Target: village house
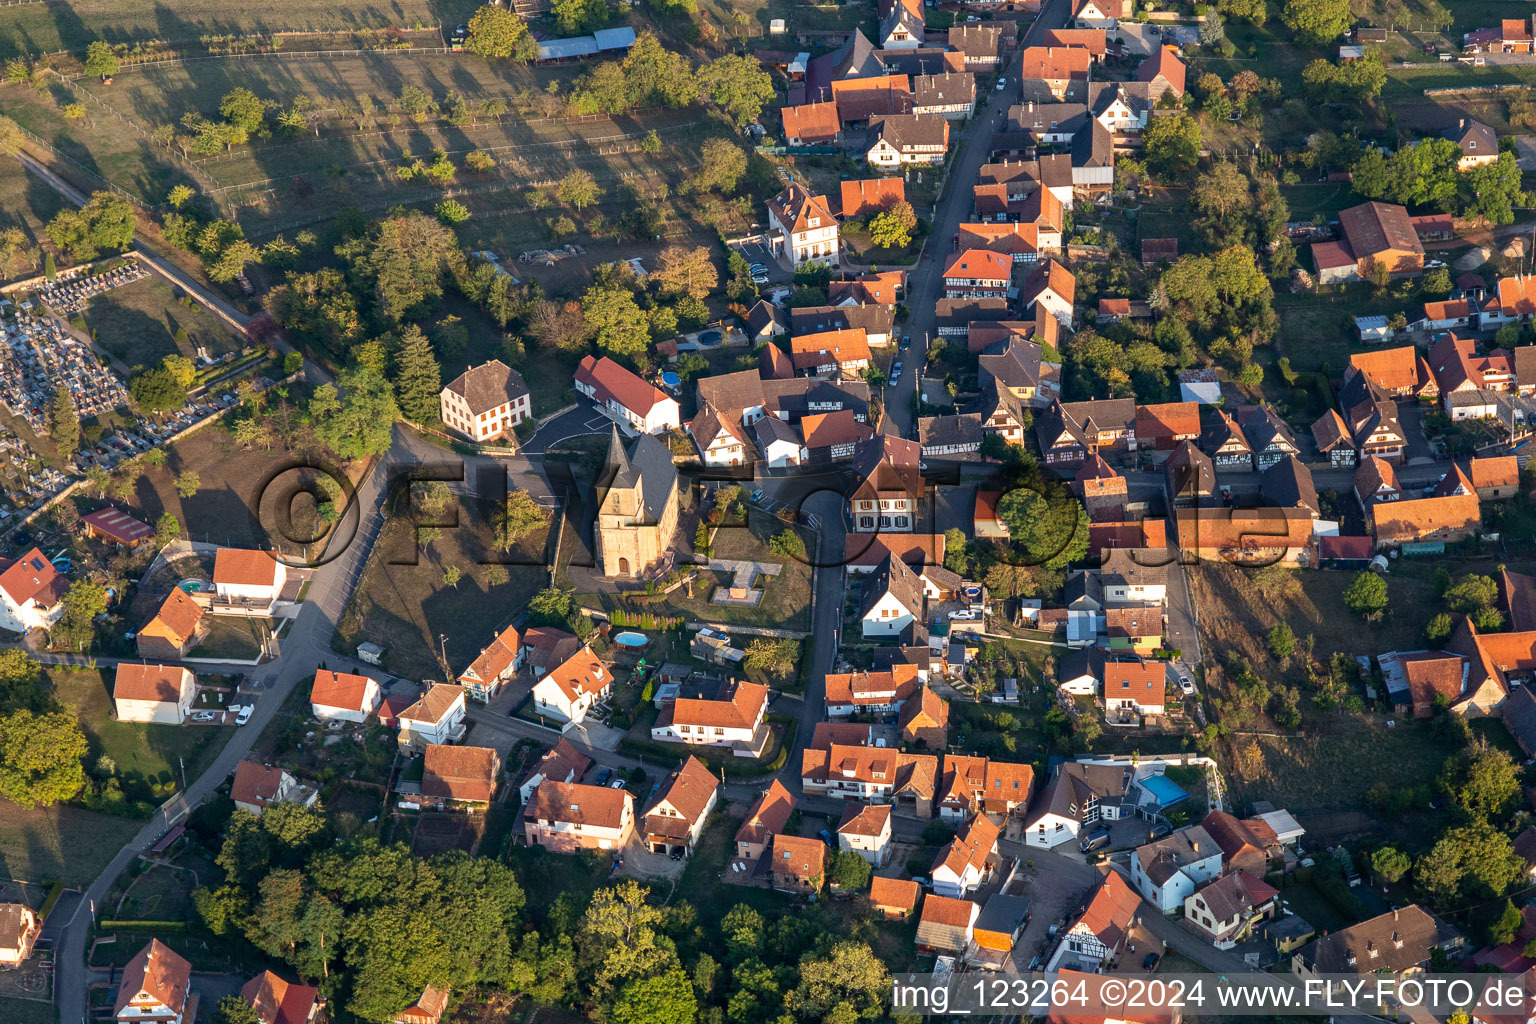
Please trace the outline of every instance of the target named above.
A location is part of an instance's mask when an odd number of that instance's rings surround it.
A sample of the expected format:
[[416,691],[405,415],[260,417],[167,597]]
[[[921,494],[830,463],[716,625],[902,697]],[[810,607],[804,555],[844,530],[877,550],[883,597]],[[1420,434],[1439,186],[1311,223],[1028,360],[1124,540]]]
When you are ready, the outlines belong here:
[[1253,453],[1245,434],[1226,411],[1220,408],[1213,410],[1214,415],[1207,419],[1199,443],[1201,450],[1208,456],[1216,469],[1250,468]]
[[439,1024],[446,1010],[451,990],[448,986],[439,987],[428,983],[414,1003],[394,1017],[391,1024]]
[[1006,816],[1027,806],[1033,791],[1033,770],[1030,765],[996,761],[976,756],[945,753],[943,760],[943,770],[938,793],[938,812],[941,819],[953,823],[959,823],[976,814]]
[[109,506],[81,517],[80,521],[88,537],[103,539],[130,549],[135,548],[145,540],[154,536],[154,529],[117,508]]
[[663,783],[654,803],[645,811],[641,826],[646,846],[652,853],[672,855],[675,859],[692,853],[701,835],[707,818],[718,802],[720,783],[696,757],[690,756]]
[[960,955],[967,949],[973,940],[974,927],[980,913],[980,907],[972,901],[944,896],[934,893],[923,899],[915,937],[915,945],[919,953]]
[[500,437],[514,437],[514,429],[531,416],[531,394],[520,373],[497,359],[471,367],[444,387],[440,393],[440,416],[445,426],[475,442],[484,442]]
[[975,74],[967,71],[922,75],[912,80],[913,104],[912,113],[919,115],[937,115],[954,120],[964,120],[972,115],[976,101]]
[[1106,660],[1102,685],[1102,696],[1107,718],[1114,723],[1131,723],[1135,715],[1160,716],[1165,710],[1167,666],[1161,661],[1144,661],[1140,658],[1119,657]]
[[1027,313],[1039,306],[1050,312],[1062,325],[1070,329],[1073,324],[1073,313],[1075,298],[1075,277],[1064,266],[1051,258],[1036,265],[1020,287],[1019,296],[1021,306]]
[[302,786],[292,774],[282,768],[243,760],[237,766],[229,795],[237,809],[259,816],[267,806],[274,803],[291,802],[307,807],[313,805],[318,797],[318,789]]
[[595,703],[606,698],[611,691],[613,677],[607,668],[589,646],[583,646],[539,680],[533,688],[534,707],[538,714],[579,725]]
[[1157,605],[1107,607],[1104,612],[1105,624],[1104,633],[1110,652],[1149,657],[1162,646],[1163,630],[1163,615],[1161,607]]
[[[220,548],[216,554],[212,580],[216,596],[213,606],[214,613],[243,608],[255,613],[268,612],[281,595],[287,580],[287,566],[269,551]],[[0,587],[4,582],[4,576],[0,574]]]
[[1080,47],[1028,46],[1021,51],[1020,75],[1023,82],[1040,90],[1040,95],[1033,95],[1026,89],[1023,96],[1040,100],[1049,98],[1059,102],[1084,99],[1094,57],[1088,49]]
[[850,804],[845,807],[836,831],[840,851],[856,853],[877,869],[883,867],[888,863],[892,847],[891,806],[887,804]]
[[943,275],[943,296],[948,298],[979,297],[1007,298],[1011,279],[1013,262],[1009,256],[981,249],[960,251],[950,258]]
[[737,756],[751,757],[762,756],[772,736],[764,722],[769,694],[767,686],[737,680],[710,698],[680,697],[663,703],[651,732],[651,739],[658,741],[733,748]]
[[1128,499],[1128,485],[1126,479],[1114,470],[1096,452],[1086,458],[1069,486],[1079,497],[1090,520],[1094,522],[1117,521],[1123,519]]
[[0,966],[13,967],[22,963],[29,957],[41,929],[37,915],[30,907],[19,903],[2,903],[0,907]]
[[866,639],[896,639],[911,629],[922,630],[924,603],[922,584],[915,573],[899,558],[888,555],[862,585],[863,596],[859,611],[862,636]]
[[508,625],[492,641],[457,678],[467,698],[482,703],[487,703],[498,695],[503,685],[513,677],[527,657],[517,627]]
[[573,852],[584,849],[621,850],[634,834],[634,798],[627,790],[576,783],[562,783],[546,780],[537,787],[523,812],[525,839],[528,845],[539,845],[561,852]]
[[459,741],[465,734],[465,695],[463,686],[435,683],[430,685],[422,697],[399,714],[399,747],[412,753],[424,751],[428,744],[446,744]]
[[122,968],[117,990],[117,997],[113,1009],[113,1019],[120,1024],[135,1022],[152,1022],[156,1024],[193,1024],[197,1016],[198,997],[190,988],[191,964],[157,939],[153,939]]
[[1129,20],[1134,14],[1134,5],[1131,0],[1076,0],[1072,14],[1072,23],[1081,28],[1115,29],[1120,20]]
[[1429,963],[1434,950],[1451,951],[1463,945],[1463,937],[1450,926],[1416,904],[1409,905],[1319,937],[1297,951],[1291,958],[1291,971],[1303,979],[1329,974],[1401,976],[1423,968]]
[[1321,518],[1322,508],[1310,469],[1294,455],[1288,455],[1262,472],[1260,482],[1260,495],[1269,505],[1280,508],[1306,510],[1314,519]]
[[825,880],[827,847],[820,839],[798,837],[780,833],[773,836],[770,844],[768,876],[773,889],[800,895],[807,895],[819,892]]
[[984,436],[982,416],[976,412],[962,414],[920,418],[918,422],[920,451],[923,457],[929,459],[963,459],[974,456],[978,453]]
[[903,743],[925,750],[943,750],[947,745],[947,729],[949,721],[949,704],[929,687],[921,687],[915,699],[907,700],[902,709],[899,722],[899,734]]
[[1462,172],[1497,162],[1499,155],[1499,144],[1497,134],[1489,126],[1467,118],[1460,118],[1456,126],[1445,130],[1443,136],[1456,143],[1461,152],[1456,169]]
[[1179,57],[1175,47],[1164,45],[1159,47],[1139,65],[1136,78],[1138,82],[1145,83],[1150,87],[1149,100],[1155,104],[1169,94],[1176,100],[1183,97],[1185,90],[1187,67]]
[[1313,253],[1319,274],[1319,284],[1369,279],[1374,266],[1383,265],[1391,276],[1415,276],[1423,272],[1424,249],[1404,207],[1377,202],[1369,202],[1340,211],[1339,220],[1344,237],[1342,241],[1313,243]]
[[1135,450],[1135,400],[1126,398],[1064,403],[1058,401],[1035,419],[1035,434],[1047,465],[1072,465],[1102,451]]
[[1472,458],[1468,466],[1468,474],[1479,500],[1493,500],[1512,497],[1518,494],[1520,470],[1517,458],[1513,456],[1488,458]]
[[173,587],[152,618],[139,629],[134,637],[138,656],[147,660],[177,660],[185,657],[207,634],[209,626],[205,619],[205,610],[179,587]]
[[[1509,323],[1529,321],[1536,312],[1536,276],[1520,275],[1500,278],[1497,283],[1497,303],[1484,306],[1479,317],[1479,327],[1484,330],[1493,329]],[[1528,380],[1522,377],[1521,385],[1528,390],[1536,379]]]
[[318,988],[288,982],[268,969],[250,980],[240,989],[240,996],[254,1011],[261,1024],[312,1024],[325,1001],[319,997]]
[[968,896],[983,884],[991,872],[991,859],[995,856],[1000,830],[985,814],[977,814],[959,834],[941,849],[929,873],[933,892],[938,895],[959,898]]
[[797,373],[806,373],[814,376],[857,377],[870,365],[871,355],[867,332],[862,328],[847,328],[793,336],[790,340],[790,357]]
[[1258,507],[1250,509],[1218,508],[1195,508],[1182,510],[1175,520],[1177,543],[1183,558],[1209,561],[1220,561],[1236,565],[1268,565],[1307,566],[1313,563],[1313,518],[1308,510]]
[[773,836],[782,833],[798,802],[776,777],[764,791],[759,794],[749,810],[735,837],[736,855],[743,860],[758,860],[771,845]]
[[1128,795],[1133,772],[1130,766],[1088,764],[1077,762],[1064,762],[1057,767],[1043,788],[1040,800],[1031,811],[1024,835],[1026,845],[1048,849],[1076,840],[1082,828],[1108,820],[1118,820],[1129,800]]
[[850,673],[828,673],[825,678],[825,699],[826,713],[829,718],[846,717],[853,714],[864,714],[888,717],[899,713],[904,705],[919,689],[919,673],[915,666],[897,665],[885,670],[863,670]]
[[1222,871],[1222,851],[1202,827],[1195,825],[1175,831],[1169,835],[1139,847],[1132,852],[1130,863],[1132,880],[1145,900],[1165,914],[1175,913],[1198,887],[1220,875]]
[[937,781],[938,759],[932,755],[903,753],[888,747],[858,746],[831,742],[826,749],[807,748],[802,753],[802,784],[806,792],[838,799],[851,799],[870,802],[893,803],[923,818],[931,817],[934,792]]
[[1135,924],[1141,901],[1137,894],[1117,871],[1109,871],[1097,888],[1080,918],[1064,933],[1058,946],[1045,965],[1047,972],[1062,969],[1092,972],[1112,970],[1124,950],[1131,931]]
[[924,13],[920,0],[881,0],[879,7],[879,39],[881,50],[915,50],[924,43]]
[[781,112],[786,144],[790,147],[835,145],[841,141],[841,125],[836,102],[828,101],[784,107]]
[[629,430],[643,434],[661,433],[681,426],[679,402],[660,389],[637,376],[606,356],[600,358],[590,355],[582,358],[574,374],[575,389],[594,402],[603,414]]
[[852,468],[854,483],[848,506],[854,533],[908,533],[914,531],[923,509],[924,485],[921,473],[921,443],[882,433],[857,447]]
[[526,664],[533,677],[539,678],[577,652],[582,646],[580,639],[565,630],[553,627],[530,627],[524,631],[522,638],[523,648],[526,652]]
[[745,461],[752,461],[753,450],[749,445],[742,429],[732,418],[722,416],[719,411],[706,404],[688,424],[686,429],[699,451],[703,465],[710,467],[740,466]]
[[948,146],[950,125],[948,119],[942,116],[929,114],[890,114],[872,122],[873,141],[866,153],[866,158],[872,166],[890,168],[908,165],[934,165],[943,163]]
[[1029,899],[996,892],[988,898],[974,924],[972,944],[967,948],[964,959],[967,965],[985,970],[998,970],[1005,969],[1030,920],[1032,904]]
[[519,784],[519,794],[521,802],[526,804],[535,788],[546,779],[563,783],[578,782],[592,764],[592,759],[577,750],[562,736],[550,750],[545,753]]
[[837,106],[839,119],[843,124],[863,124],[882,116],[908,114],[911,108],[910,76],[903,74],[885,74],[833,82],[831,88],[833,99]]
[[948,30],[947,41],[950,48],[965,55],[965,70],[971,72],[989,72],[999,68],[1001,31],[998,27],[968,23],[957,23]]
[[978,358],[980,384],[984,394],[990,390],[993,402],[984,408],[983,430],[1001,434],[1010,444],[1022,444],[1024,435],[1021,415],[1024,409],[1035,406],[1041,393],[1042,381],[1042,348],[1038,343],[1014,337],[998,352],[983,352]]
[[197,692],[195,675],[184,667],[167,665],[122,663],[116,669],[113,692],[116,720],[124,722],[180,725],[185,721]]
[[1249,937],[1258,923],[1273,917],[1279,896],[1278,891],[1261,879],[1239,869],[1210,882],[1187,897],[1184,902],[1184,920],[1209,936],[1218,949],[1229,949]]
[[1199,439],[1201,428],[1198,402],[1178,402],[1161,404],[1137,405],[1134,430],[1137,450],[1153,449],[1160,450],[1172,450],[1182,442]]
[[501,758],[495,750],[487,747],[429,744],[424,747],[423,776],[420,790],[424,798],[461,806],[487,806],[494,798],[501,769]]
[[1104,555],[1098,573],[1104,602],[1109,605],[1126,604],[1140,605],[1150,603],[1160,606],[1166,599],[1168,573],[1167,568],[1168,557],[1165,551],[1143,551],[1116,549]]
[[319,668],[313,681],[311,695],[311,713],[323,721],[343,721],[361,724],[380,706],[381,694],[378,682],[369,677]]
[[899,177],[885,177],[844,181],[840,183],[841,200],[840,215],[845,219],[867,216],[888,210],[895,205],[905,201],[905,181]]
[[1239,415],[1256,470],[1263,471],[1290,456],[1296,455],[1300,450],[1284,419],[1270,407],[1262,406],[1245,413],[1240,408]]
[[1377,547],[1383,550],[1405,544],[1428,543],[1447,543],[1465,539],[1481,529],[1480,508],[1475,494],[1439,496],[1372,503],[1366,508],[1368,527],[1376,539]]
[[1171,510],[1209,504],[1215,493],[1215,468],[1213,460],[1192,442],[1184,441],[1178,444],[1163,464],[1164,491]]
[[899,879],[875,875],[871,880],[869,899],[872,908],[888,920],[906,920],[915,911],[922,894],[921,886],[909,879]]
[[839,241],[837,220],[832,214],[825,197],[813,195],[797,184],[792,183],[767,205],[770,240],[775,255],[787,258],[794,267],[807,263],[825,264],[835,268],[839,263]]

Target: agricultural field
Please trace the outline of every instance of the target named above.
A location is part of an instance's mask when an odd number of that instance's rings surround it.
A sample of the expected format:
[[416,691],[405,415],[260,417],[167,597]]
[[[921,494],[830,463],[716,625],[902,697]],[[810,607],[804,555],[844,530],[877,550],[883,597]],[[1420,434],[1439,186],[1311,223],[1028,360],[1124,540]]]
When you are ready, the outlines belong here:
[[172,287],[156,277],[148,277],[101,294],[93,299],[83,315],[94,340],[127,367],[156,365],[166,355],[179,354],[192,359],[200,348],[213,357],[238,350],[242,344],[217,317],[194,303],[178,301]]
[[141,821],[93,812],[74,805],[65,805],[27,810],[9,804],[0,820],[0,869],[9,877],[36,882],[46,879],[57,879],[69,886],[81,886],[93,881],[119,851],[143,827]]
[[33,244],[40,244],[46,237],[45,226],[66,204],[56,191],[25,171],[19,162],[8,160],[0,162],[0,228],[20,227],[26,233]]

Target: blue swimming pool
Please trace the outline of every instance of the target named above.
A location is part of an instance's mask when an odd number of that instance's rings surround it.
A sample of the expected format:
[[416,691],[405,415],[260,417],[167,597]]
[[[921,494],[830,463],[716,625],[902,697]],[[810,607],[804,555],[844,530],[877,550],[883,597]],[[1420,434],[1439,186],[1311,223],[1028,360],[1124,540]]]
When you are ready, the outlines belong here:
[[707,344],[711,345],[720,343],[723,340],[720,331],[710,330],[704,332],[699,335],[699,342],[703,344]]
[[643,634],[632,632],[623,632],[616,635],[613,639],[617,645],[633,648],[641,648],[646,646],[649,642],[648,637]]
[[1188,798],[1188,793],[1164,775],[1159,774],[1151,776],[1141,780],[1140,784],[1145,791],[1154,798],[1158,805],[1165,808],[1178,803]]

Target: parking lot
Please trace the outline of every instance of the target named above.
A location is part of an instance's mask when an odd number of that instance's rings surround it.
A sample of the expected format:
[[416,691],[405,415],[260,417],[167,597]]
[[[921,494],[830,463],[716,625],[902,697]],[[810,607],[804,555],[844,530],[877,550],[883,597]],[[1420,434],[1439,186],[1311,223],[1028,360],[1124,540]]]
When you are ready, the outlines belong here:
[[747,240],[732,243],[731,247],[741,254],[749,263],[761,268],[765,272],[755,279],[759,285],[788,282],[793,279],[793,271],[785,268],[766,240],[767,235],[759,235]]
[[795,506],[768,495],[764,489],[760,488],[751,492],[748,499],[750,504],[784,520],[786,512],[792,517],[797,515],[800,523],[814,529],[821,529],[822,520],[814,513],[802,512]]

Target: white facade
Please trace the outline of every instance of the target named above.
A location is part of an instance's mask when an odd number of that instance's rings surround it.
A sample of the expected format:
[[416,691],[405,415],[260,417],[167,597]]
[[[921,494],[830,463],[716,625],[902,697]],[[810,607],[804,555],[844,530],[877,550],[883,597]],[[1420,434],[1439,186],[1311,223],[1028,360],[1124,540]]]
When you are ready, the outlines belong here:
[[545,676],[536,683],[532,691],[536,711],[541,715],[580,725],[595,702],[611,693],[612,675],[594,657],[595,671],[602,680],[601,688],[591,690],[578,687],[573,697],[556,679],[554,672]]
[[907,496],[874,500],[852,499],[848,502],[854,532],[862,533],[885,532],[913,532],[915,520],[915,502]]
[[789,256],[793,264],[797,267],[804,263],[825,263],[835,268],[839,265],[839,233],[836,218],[810,217],[806,231],[795,232],[780,222],[774,209],[770,207],[768,215],[770,234],[777,236],[775,243],[776,250]]
[[916,621],[916,615],[891,593],[884,593],[861,619],[861,630],[864,638],[887,638],[896,636]]
[[484,442],[503,434],[511,434],[516,426],[531,415],[531,397],[526,393],[477,415],[473,411],[464,396],[445,387],[440,393],[440,416],[445,425],[477,442]]
[[746,457],[746,448],[741,440],[722,427],[718,429],[713,438],[702,438],[690,428],[690,433],[700,451],[702,464],[711,467],[728,467],[741,465]]
[[64,607],[61,600],[50,607],[40,606],[35,599],[30,598],[19,604],[4,590],[0,588],[0,627],[16,633],[24,633],[32,629],[47,629],[57,622],[63,613]]
[[764,451],[765,460],[770,468],[782,468],[799,465],[806,459],[807,455],[805,448],[790,439],[774,439],[768,443]]
[[381,701],[381,692],[377,682],[369,677],[364,693],[361,707],[342,707],[311,702],[312,714],[318,719],[332,721],[343,721],[361,724],[376,711]]
[[194,700],[196,692],[195,678],[189,670],[183,668],[178,670],[180,675],[177,697],[174,701],[162,701],[139,699],[115,698],[116,715],[119,722],[178,725],[184,722]]
[[455,696],[451,705],[437,722],[428,722],[402,717],[400,721],[399,744],[417,750],[424,750],[427,744],[445,745],[456,741],[464,736],[466,708],[463,692]]
[[1140,857],[1141,850],[1133,851],[1131,858],[1131,879],[1142,897],[1165,914],[1169,914],[1183,906],[1185,901],[1197,888],[1221,875],[1221,850],[1213,843],[1209,855],[1181,866],[1160,883],[1148,876]]
[[890,818],[887,814],[881,833],[877,835],[871,835],[838,831],[838,843],[840,851],[856,853],[877,869],[884,866],[889,862],[891,850],[891,834]]

